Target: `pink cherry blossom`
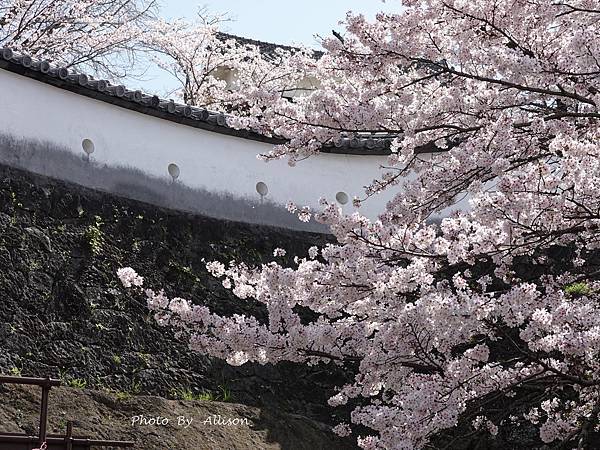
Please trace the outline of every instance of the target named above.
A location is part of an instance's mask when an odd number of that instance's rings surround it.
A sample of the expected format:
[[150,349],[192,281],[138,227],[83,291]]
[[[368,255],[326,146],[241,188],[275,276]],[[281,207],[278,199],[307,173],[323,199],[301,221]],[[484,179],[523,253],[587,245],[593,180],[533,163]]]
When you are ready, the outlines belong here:
[[16,51],[37,59],[46,59],[69,68],[78,68],[115,79],[124,78],[136,65],[136,55],[142,49],[139,37],[154,19],[157,8],[154,0],[109,0],[101,2],[97,0],[0,0],[0,47],[9,47]]

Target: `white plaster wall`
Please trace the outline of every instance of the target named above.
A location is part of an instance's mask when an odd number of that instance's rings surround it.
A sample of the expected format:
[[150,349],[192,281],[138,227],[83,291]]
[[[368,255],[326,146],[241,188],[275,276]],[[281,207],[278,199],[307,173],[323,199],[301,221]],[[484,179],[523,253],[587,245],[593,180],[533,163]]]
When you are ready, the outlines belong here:
[[[151,175],[169,179],[167,168],[170,163],[176,163],[182,172],[178,181],[194,188],[200,188],[215,192],[225,192],[240,198],[259,199],[255,184],[262,180],[269,188],[268,199],[282,205],[291,200],[300,205],[307,205],[317,208],[319,197],[324,196],[334,201],[337,191],[345,191],[351,199],[355,195],[362,197],[362,188],[380,174],[380,165],[385,163],[386,158],[382,156],[367,156],[322,154],[301,162],[292,168],[284,161],[265,162],[257,160],[256,155],[269,150],[272,145],[194,128],[143,114],[57,88],[4,70],[0,70],[0,132],[23,138],[45,140],[68,149],[77,155],[83,155],[82,139],[91,139],[96,147],[92,159],[95,163],[138,168]],[[382,210],[389,196],[380,196],[364,203],[360,212],[374,218]],[[343,208],[350,213],[353,208],[350,203]]]

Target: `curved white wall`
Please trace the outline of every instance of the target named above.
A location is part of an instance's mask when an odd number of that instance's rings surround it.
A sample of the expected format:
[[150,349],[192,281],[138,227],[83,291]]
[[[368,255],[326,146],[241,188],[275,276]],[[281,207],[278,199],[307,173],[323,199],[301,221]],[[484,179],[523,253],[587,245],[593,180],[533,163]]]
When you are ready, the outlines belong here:
[[[257,159],[256,155],[270,150],[270,144],[224,135],[179,124],[126,109],[74,93],[0,69],[0,87],[2,94],[0,106],[0,132],[14,137],[47,141],[83,157],[82,140],[90,139],[95,149],[91,157],[93,163],[137,168],[149,175],[169,179],[167,168],[170,163],[176,163],[180,169],[179,183],[213,192],[230,194],[234,197],[258,201],[260,197],[256,190],[256,183],[262,181],[268,186],[267,200],[283,205],[292,200],[297,204],[318,208],[318,200],[322,196],[334,201],[338,191],[346,192],[351,200],[354,195],[362,197],[363,187],[379,175],[381,164],[386,164],[385,156],[371,156],[322,154],[301,162],[292,168],[283,160],[266,163]],[[388,198],[382,197],[365,203],[361,209],[364,214],[374,218],[383,208]],[[343,209],[349,211],[353,208],[350,201]]]

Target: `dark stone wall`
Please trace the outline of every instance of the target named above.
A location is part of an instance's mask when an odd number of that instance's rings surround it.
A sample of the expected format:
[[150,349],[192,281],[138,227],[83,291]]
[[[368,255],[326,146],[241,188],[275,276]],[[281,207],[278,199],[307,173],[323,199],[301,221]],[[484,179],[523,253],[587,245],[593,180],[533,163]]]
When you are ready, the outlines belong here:
[[324,421],[330,421],[332,412],[326,406],[326,400],[348,375],[333,366],[302,367],[295,365],[229,367],[224,363],[189,351],[186,344],[177,340],[170,330],[157,326],[148,311],[143,298],[127,295],[115,274],[118,267],[131,266],[146,278],[149,286],[164,287],[168,294],[181,296],[209,306],[218,313],[256,313],[265,317],[259,305],[236,299],[206,272],[202,259],[227,262],[233,259],[255,264],[272,260],[274,247],[288,249],[287,264],[295,255],[304,256],[311,245],[324,243],[328,236],[206,218],[164,209],[0,165],[0,372],[36,376],[60,377],[68,384],[85,383],[87,387],[124,392],[154,394],[173,398],[175,391],[185,389],[197,392],[204,389],[219,393],[222,386],[231,391],[234,401],[252,405],[269,405]]

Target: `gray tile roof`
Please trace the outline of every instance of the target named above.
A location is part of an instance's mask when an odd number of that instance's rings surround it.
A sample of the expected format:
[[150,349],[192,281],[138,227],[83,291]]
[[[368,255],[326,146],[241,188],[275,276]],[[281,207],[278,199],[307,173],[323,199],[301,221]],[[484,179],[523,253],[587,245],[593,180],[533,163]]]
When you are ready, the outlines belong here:
[[[217,36],[222,41],[232,40],[241,45],[252,45],[257,47],[262,54],[275,56],[278,49],[291,52],[298,51],[298,47],[291,46],[271,43],[248,38],[218,31]],[[315,58],[319,58],[323,55],[323,51],[313,50]]]
[[[9,48],[0,48],[0,68],[82,95],[142,113],[190,126],[232,136],[275,144],[285,143],[284,138],[267,136],[251,130],[238,130],[228,126],[227,115],[205,109],[182,104],[137,90],[131,90],[122,85],[113,85],[109,81],[100,79],[62,67],[56,66],[44,60],[34,60],[29,56],[16,53]],[[347,137],[323,148],[323,152],[365,155],[382,155],[389,154],[389,145],[394,136],[383,134],[361,134]]]

